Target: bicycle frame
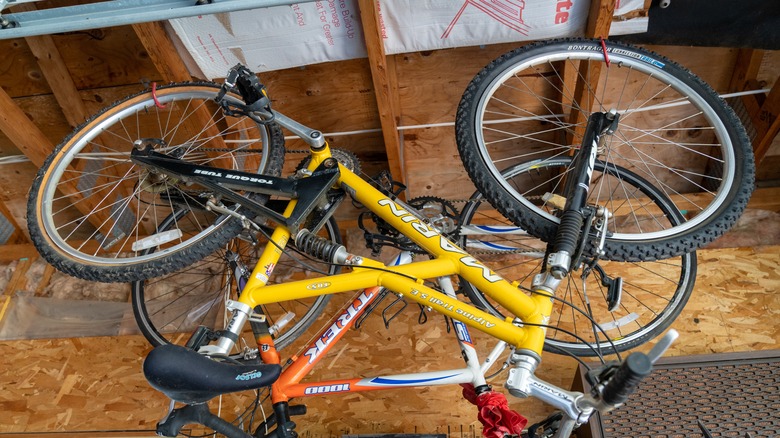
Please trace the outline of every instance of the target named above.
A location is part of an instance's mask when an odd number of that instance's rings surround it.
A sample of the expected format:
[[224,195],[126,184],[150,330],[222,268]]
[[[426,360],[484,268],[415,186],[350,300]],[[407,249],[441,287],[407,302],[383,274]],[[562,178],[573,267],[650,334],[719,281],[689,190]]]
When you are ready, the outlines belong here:
[[[476,387],[486,385],[484,374],[508,346],[513,349],[507,387],[512,394],[520,397],[533,396],[563,411],[567,417],[555,436],[565,436],[578,424],[586,421],[598,404],[587,395],[558,388],[536,378],[534,372],[539,364],[553,305],[553,296],[560,280],[544,273],[534,283],[531,296],[520,291],[519,284],[505,280],[409,211],[402,205],[384,194],[340,163],[336,172],[329,147],[319,132],[310,130],[277,112],[274,120],[307,141],[311,147],[311,159],[307,168],[316,183],[292,198],[282,216],[266,215],[277,224],[237,301],[229,301],[225,307],[232,312],[232,317],[216,344],[203,346],[199,351],[207,354],[228,355],[256,307],[266,304],[359,290],[354,299],[337,314],[307,349],[287,366],[279,379],[273,384],[271,397],[275,407],[284,405],[290,398],[344,392],[355,392],[403,387],[469,383]],[[377,298],[382,288],[454,320],[461,349],[466,360],[466,367],[460,369],[355,379],[351,378],[320,382],[300,382]],[[273,285],[267,283],[287,243],[313,205],[332,185],[338,187],[428,253],[432,260],[386,265],[376,260],[350,255],[347,259],[352,266],[352,272]],[[219,184],[245,174],[222,174],[219,169],[191,166],[184,179],[190,178],[261,214],[265,209]],[[514,315],[503,319],[458,300],[449,280],[452,275],[460,276]],[[474,328],[500,340],[483,365],[479,363],[467,326]],[[226,186],[264,193],[293,193],[292,189],[279,190],[281,179],[270,178],[248,185],[229,182]],[[265,364],[283,364],[268,333],[256,333],[260,356]],[[134,154],[138,161],[153,165],[162,163],[161,171],[177,174],[176,168],[189,165],[157,155],[163,159],[156,164],[154,155]],[[438,279],[442,292],[425,285],[423,279]]]
[[[357,392],[415,386],[431,386],[451,384],[470,383],[476,386],[485,384],[484,373],[506,347],[506,343],[500,342],[486,361],[481,366],[467,327],[462,322],[454,321],[456,335],[462,351],[467,359],[466,368],[389,376],[343,379],[301,383],[302,379],[310,372],[327,353],[361,317],[382,292],[380,287],[375,286],[358,292],[325,326],[309,345],[285,369],[272,388],[272,401],[276,403],[298,397],[315,396],[336,393]],[[392,265],[407,264],[411,262],[411,254],[403,251]],[[448,296],[454,297],[454,291],[447,278],[440,278],[440,284]]]
[[[543,324],[550,315],[552,304],[547,293],[541,292],[530,297],[483,265],[463,250],[346,168],[341,166],[337,182],[360,203],[432,255],[432,260],[391,267],[370,259],[363,259],[363,263],[354,267],[353,272],[327,277],[327,281],[317,278],[270,286],[265,286],[269,273],[267,267],[276,265],[279,254],[278,247],[283,247],[291,236],[285,228],[277,227],[272,236],[272,241],[261,256],[239,300],[251,309],[258,305],[380,286],[434,310],[504,341],[519,349],[525,349],[540,355],[544,340],[544,330],[537,327],[519,327],[441,293],[412,279],[459,275],[483,291],[525,322],[536,324]],[[313,151],[312,169],[330,155],[327,147],[320,151]]]
[[[536,326],[548,322],[552,307],[550,296],[553,292],[541,290],[530,297],[521,292],[517,286],[506,281],[404,208],[339,163],[338,171],[319,176],[316,188],[306,188],[307,192],[322,192],[333,184],[339,185],[356,200],[429,253],[434,259],[389,268],[376,260],[361,258],[353,266],[353,272],[322,278],[317,278],[266,286],[268,279],[277,263],[284,247],[292,236],[290,229],[300,224],[300,219],[286,220],[295,214],[300,217],[301,211],[309,211],[311,207],[297,204],[314,203],[314,197],[291,200],[283,215],[268,215],[278,223],[252,274],[234,307],[235,314],[227,329],[237,334],[255,307],[264,304],[369,288],[376,286],[383,287],[506,342],[518,349],[528,350],[539,357],[544,343],[544,329]],[[530,326],[521,327],[510,319],[504,320],[428,287],[417,280],[441,277],[459,275],[499,303]],[[219,186],[215,180],[230,180],[235,176],[202,166],[193,166],[170,159],[160,154],[144,156],[140,153],[133,158],[143,163],[159,166],[162,171],[194,178],[201,184],[219,189],[221,193],[227,192],[239,202],[252,205],[252,201]],[[331,155],[328,145],[313,147],[309,169],[313,171]],[[248,184],[235,186],[273,193],[291,192],[289,188],[281,190],[273,184],[277,181],[290,181],[268,177],[261,188]],[[213,352],[225,354],[232,348],[233,340],[223,336]],[[262,214],[266,208],[256,207],[256,211]]]
[[[541,289],[529,296],[519,290],[518,286],[500,277],[460,248],[349,170],[340,165],[337,183],[358,201],[431,254],[432,260],[386,266],[378,261],[365,259],[349,273],[266,286],[268,280],[284,246],[291,237],[289,230],[281,226],[276,228],[242,292],[237,303],[230,304],[235,313],[227,328],[237,334],[255,307],[264,304],[356,290],[362,290],[326,326],[310,345],[284,370],[282,375],[272,387],[272,400],[275,405],[295,397],[389,389],[404,387],[470,383],[476,387],[485,384],[485,373],[507,346],[514,348],[513,359],[521,364],[510,372],[510,391],[519,396],[534,396],[565,412],[569,418],[561,433],[572,429],[589,418],[592,408],[576,406],[582,394],[574,393],[539,380],[532,374],[540,361],[545,335],[544,324],[549,320],[552,309],[552,291]],[[460,346],[466,361],[466,368],[431,372],[301,383],[303,379],[346,332],[378,296],[380,287],[453,319]],[[508,318],[503,320],[457,299],[451,286],[447,284],[450,275],[459,275],[510,310],[523,321]],[[467,327],[472,327],[500,340],[484,362],[480,364]],[[257,340],[261,356],[266,363],[282,363],[269,337],[262,337]],[[320,150],[313,149],[310,171],[331,155],[326,145]],[[234,342],[223,336],[211,352],[228,352]],[[415,279],[438,278],[444,293],[428,287]],[[293,199],[283,215],[289,215],[296,207]]]

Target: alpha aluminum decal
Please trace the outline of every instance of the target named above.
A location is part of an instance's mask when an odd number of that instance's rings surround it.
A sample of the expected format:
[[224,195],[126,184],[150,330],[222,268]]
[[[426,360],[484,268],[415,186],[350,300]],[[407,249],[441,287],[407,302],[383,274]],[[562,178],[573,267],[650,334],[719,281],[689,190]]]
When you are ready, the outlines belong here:
[[457,307],[453,304],[449,304],[438,298],[425,293],[423,293],[416,289],[411,289],[410,295],[418,297],[422,300],[426,300],[428,304],[456,314],[463,318],[474,322],[487,328],[491,328],[495,327],[495,323],[490,322],[484,318],[473,314],[467,310]]
[[331,284],[330,282],[322,281],[324,282],[320,282],[309,284],[306,289],[313,290],[317,290],[324,289],[330,286]]
[[464,343],[468,344],[473,345],[473,342],[467,327],[464,323],[460,322],[462,321],[453,320],[454,325],[456,334],[459,340]]

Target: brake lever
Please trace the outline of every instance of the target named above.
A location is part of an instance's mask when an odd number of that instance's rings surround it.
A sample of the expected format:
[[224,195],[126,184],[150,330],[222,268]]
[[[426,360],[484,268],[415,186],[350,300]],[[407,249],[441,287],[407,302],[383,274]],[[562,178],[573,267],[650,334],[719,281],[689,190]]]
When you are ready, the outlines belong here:
[[664,354],[675,340],[679,337],[679,333],[674,329],[670,329],[654,346],[647,354],[648,358],[651,363],[655,364],[660,357],[664,355]]

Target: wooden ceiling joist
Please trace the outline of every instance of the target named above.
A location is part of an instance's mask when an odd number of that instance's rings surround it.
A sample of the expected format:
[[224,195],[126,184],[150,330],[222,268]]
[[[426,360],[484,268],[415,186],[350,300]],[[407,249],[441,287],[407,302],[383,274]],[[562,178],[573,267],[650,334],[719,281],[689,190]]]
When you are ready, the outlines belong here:
[[[68,122],[74,128],[87,119],[90,115],[62,58],[51,36],[47,35],[27,37],[25,39],[40,68]],[[22,4],[17,9],[23,11],[37,10],[33,4]]]
[[[574,126],[573,133],[568,140],[570,144],[576,144],[582,140],[586,127],[587,117],[583,112],[590,113],[593,106],[595,97],[602,68],[602,64],[581,62],[576,75],[570,71],[575,69],[566,63],[564,70],[564,81],[576,81],[576,83],[565,83],[562,90],[574,90],[571,100],[565,97],[562,100],[565,105],[568,101],[572,101],[572,110],[569,117],[569,123]],[[612,0],[595,0],[591,2],[585,34],[585,38],[608,38],[616,3]]]
[[756,137],[753,142],[756,165],[759,165],[768,151],[770,146],[780,130],[780,80],[777,80],[773,86],[759,110],[757,120],[754,121],[754,127],[756,130]]
[[11,213],[6,206],[4,202],[0,201],[0,215],[4,216],[8,223],[13,227],[15,231],[11,234],[5,242],[5,244],[18,244],[31,243],[22,229],[16,221]]
[[377,104],[378,110],[390,171],[394,179],[406,185],[407,178],[405,174],[398,126],[400,117],[400,105],[398,99],[398,86],[394,58],[386,56],[381,31],[376,1],[372,0],[359,0],[358,3],[363,27],[363,31]]
[[134,24],[132,26],[136,34],[145,48],[150,58],[153,62],[162,78],[168,82],[177,82],[190,81],[192,78],[185,64],[167,33],[162,22],[151,22]]
[[0,89],[0,129],[14,144],[18,149],[38,167],[42,165],[46,158],[54,148],[54,144],[49,139],[13,100],[4,90]]
[[[772,142],[780,130],[780,80],[777,80],[767,96],[753,94],[741,96],[741,101],[744,106],[756,133],[752,143],[757,166],[763,160]],[[764,51],[755,49],[739,49],[728,91],[735,92],[753,90],[761,88],[757,79],[764,56]]]
[[[746,49],[739,49],[735,63],[729,87],[729,92],[739,92],[758,88],[757,78],[764,54],[762,50]],[[754,121],[758,115],[760,109],[761,103],[756,95],[744,95],[740,98],[750,119]]]
[[590,2],[590,6],[585,34],[585,38],[602,38],[607,39],[611,26],[616,4],[615,0],[595,0]]
[[742,48],[738,50],[736,59],[734,65],[734,70],[730,82],[729,91],[742,91],[758,87],[757,80],[764,54],[762,50]]

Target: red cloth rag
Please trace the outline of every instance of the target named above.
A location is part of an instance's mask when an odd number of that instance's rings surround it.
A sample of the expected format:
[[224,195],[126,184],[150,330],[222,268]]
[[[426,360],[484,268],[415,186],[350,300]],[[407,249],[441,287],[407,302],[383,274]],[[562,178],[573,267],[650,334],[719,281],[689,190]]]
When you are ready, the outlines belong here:
[[478,419],[483,425],[483,435],[487,438],[502,438],[506,435],[514,435],[519,436],[528,422],[526,418],[508,407],[508,403],[504,394],[490,390],[477,396],[472,384],[462,384],[463,390],[463,397],[478,407]]

